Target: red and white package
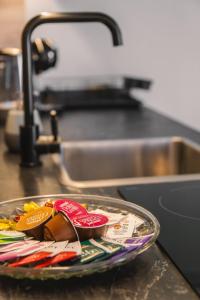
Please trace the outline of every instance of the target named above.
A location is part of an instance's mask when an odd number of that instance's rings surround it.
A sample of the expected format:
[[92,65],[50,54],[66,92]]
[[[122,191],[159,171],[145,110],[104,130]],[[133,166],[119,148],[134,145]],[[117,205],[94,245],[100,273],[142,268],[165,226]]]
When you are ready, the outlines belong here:
[[40,261],[46,258],[48,258],[50,253],[45,251],[39,251],[41,252],[37,252],[28,256],[24,257],[18,261],[10,264],[7,266],[12,267],[18,267],[26,265],[35,263],[36,262]]
[[64,252],[60,253],[53,257],[46,260],[45,262],[38,265],[33,268],[38,269],[46,267],[53,265],[55,265],[62,262],[71,260],[77,257],[77,253],[75,252]]
[[69,199],[61,199],[63,200],[59,200],[55,201],[54,206],[55,210],[63,213],[67,215],[67,216],[71,221],[74,226],[84,228],[91,228],[100,227],[108,223],[108,217],[101,214],[89,213],[88,213],[86,209],[78,203]]
[[89,213],[89,214],[82,216],[77,216],[72,219],[73,225],[77,227],[88,228],[100,227],[103,226],[108,223],[108,218],[106,216],[99,214]]
[[16,262],[9,264],[10,267],[16,267],[23,266],[28,264],[32,264],[43,260],[46,258],[52,257],[55,256],[61,252],[65,251],[66,247],[67,247],[68,241],[63,241],[61,242],[56,242],[45,248],[44,251],[40,251],[36,253],[34,253],[25,257],[24,257]]
[[75,216],[82,215],[87,215],[88,213],[86,209],[78,203],[69,199],[63,199],[59,200],[56,200],[54,204],[54,207],[57,212],[62,212],[66,214],[69,219],[73,219]]

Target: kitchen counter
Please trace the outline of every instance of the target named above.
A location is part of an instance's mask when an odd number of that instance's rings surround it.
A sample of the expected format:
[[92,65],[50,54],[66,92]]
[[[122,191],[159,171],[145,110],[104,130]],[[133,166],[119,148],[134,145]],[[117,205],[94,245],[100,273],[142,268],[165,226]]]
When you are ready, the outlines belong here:
[[[132,262],[125,266],[117,268],[105,273],[86,277],[82,279],[77,279],[54,281],[50,280],[46,281],[17,280],[5,277],[1,277],[0,286],[0,299],[52,299],[80,299],[100,299],[119,300],[131,299],[140,300],[147,299],[151,300],[162,299],[178,300],[199,299],[163,251],[156,244],[144,253],[140,255]],[[143,108],[140,112],[129,109],[121,109],[79,110],[69,111],[59,116],[59,123],[60,133],[64,140],[80,140],[119,139],[147,137],[176,136],[183,136],[200,143],[200,134],[195,131],[169,119],[147,108]],[[8,153],[3,142],[3,129],[0,127],[0,165],[1,169],[0,178],[0,184],[1,190],[0,197],[0,201],[7,200],[13,198],[42,194],[65,193],[87,193],[116,196],[120,197],[115,188],[88,189],[86,190],[74,189],[69,189],[59,184],[56,173],[55,168],[50,155],[42,156],[43,165],[39,167],[31,169],[20,168],[19,164],[20,160],[18,155]],[[45,121],[45,130],[48,130],[48,125]]]

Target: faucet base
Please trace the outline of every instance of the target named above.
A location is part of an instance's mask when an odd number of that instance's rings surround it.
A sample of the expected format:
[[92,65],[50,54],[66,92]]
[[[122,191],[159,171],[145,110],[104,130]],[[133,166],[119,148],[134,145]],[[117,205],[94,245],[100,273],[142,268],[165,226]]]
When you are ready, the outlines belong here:
[[38,125],[34,125],[30,126],[21,126],[20,129],[20,142],[21,162],[21,166],[26,167],[33,167],[41,165],[41,163],[39,159],[39,156],[35,148],[35,144],[38,137],[38,131],[39,133]]

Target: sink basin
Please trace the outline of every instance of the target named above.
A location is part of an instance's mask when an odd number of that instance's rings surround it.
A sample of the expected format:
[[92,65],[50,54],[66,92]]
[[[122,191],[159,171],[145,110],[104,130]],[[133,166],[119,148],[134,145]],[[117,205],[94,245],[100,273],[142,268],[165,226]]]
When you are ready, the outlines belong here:
[[55,154],[53,158],[59,170],[60,178],[61,183],[68,186],[81,188],[117,186],[139,183],[146,183],[162,181],[188,180],[196,178],[200,178],[200,146],[187,139],[179,137],[166,137],[162,138],[148,138],[142,139],[120,140],[85,141],[71,142],[66,142],[61,145],[61,155]]

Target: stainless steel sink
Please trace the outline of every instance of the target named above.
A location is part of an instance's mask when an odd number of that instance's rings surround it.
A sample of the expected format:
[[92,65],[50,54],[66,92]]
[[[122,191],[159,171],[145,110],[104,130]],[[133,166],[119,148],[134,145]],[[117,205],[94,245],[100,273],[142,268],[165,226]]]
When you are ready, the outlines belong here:
[[178,137],[167,137],[165,138],[152,138],[125,140],[80,141],[78,142],[66,142],[62,144],[62,151],[61,155],[54,154],[53,158],[57,165],[59,170],[61,183],[68,186],[81,188],[98,187],[115,186],[126,185],[136,183],[145,183],[162,181],[187,180],[200,178],[200,146],[184,138]]

